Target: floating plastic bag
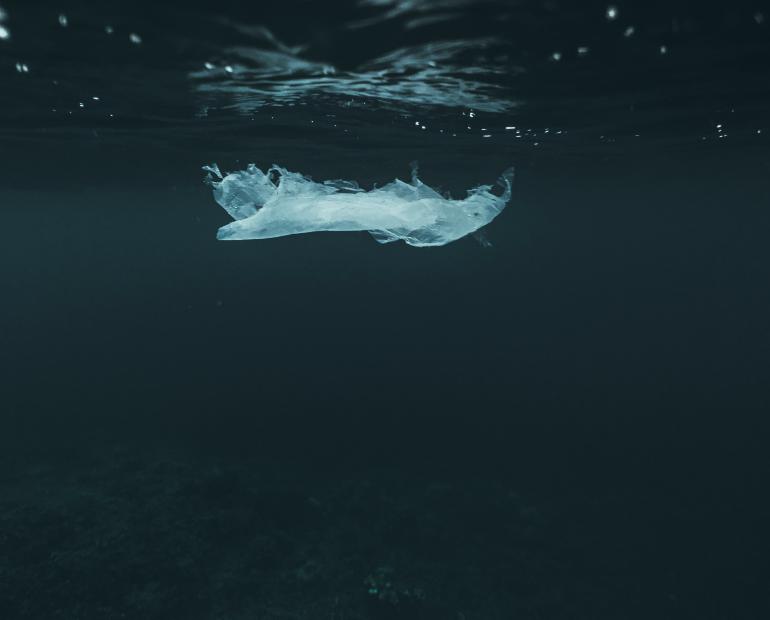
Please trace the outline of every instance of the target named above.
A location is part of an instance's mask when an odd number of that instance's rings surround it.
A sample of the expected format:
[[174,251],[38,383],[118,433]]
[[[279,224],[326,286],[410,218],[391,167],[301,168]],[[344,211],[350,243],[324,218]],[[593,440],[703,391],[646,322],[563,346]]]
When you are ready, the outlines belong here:
[[243,171],[222,175],[217,165],[205,166],[215,199],[235,221],[219,229],[217,238],[223,240],[263,239],[319,231],[369,231],[380,244],[401,240],[412,246],[441,246],[475,232],[492,221],[505,207],[511,197],[512,169],[503,173],[498,182],[504,191],[498,196],[492,193],[490,184],[470,189],[466,198],[459,200],[444,197],[423,183],[417,176],[417,166],[413,165],[411,183],[398,180],[366,192],[356,182],[336,180],[317,183],[302,175],[274,165],[265,174],[252,163]]

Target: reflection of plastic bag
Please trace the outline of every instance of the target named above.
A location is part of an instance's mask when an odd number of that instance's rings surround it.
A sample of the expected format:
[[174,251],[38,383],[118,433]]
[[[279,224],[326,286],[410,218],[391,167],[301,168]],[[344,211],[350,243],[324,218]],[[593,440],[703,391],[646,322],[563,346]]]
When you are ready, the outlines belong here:
[[208,172],[215,199],[235,221],[219,229],[217,238],[229,240],[260,239],[318,231],[368,231],[381,243],[402,240],[412,246],[437,246],[444,245],[476,231],[490,222],[503,210],[511,196],[512,169],[507,171],[498,180],[504,192],[499,197],[491,192],[491,186],[481,186],[471,190],[463,201],[445,198],[419,180],[415,165],[410,184],[397,179],[381,188],[364,191],[354,182],[339,180],[316,183],[300,174],[275,166],[264,173],[252,163],[246,170],[223,176],[215,164],[203,168]]

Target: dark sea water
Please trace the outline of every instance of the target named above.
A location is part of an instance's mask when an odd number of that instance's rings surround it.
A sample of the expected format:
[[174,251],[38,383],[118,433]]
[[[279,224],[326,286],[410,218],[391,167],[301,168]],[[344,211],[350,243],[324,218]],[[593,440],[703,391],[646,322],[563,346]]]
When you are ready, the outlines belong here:
[[[764,619],[770,617],[770,385],[770,4],[763,2],[372,0],[340,2],[0,1],[0,619],[323,620]],[[485,231],[490,248],[469,237],[437,249],[378,244],[367,232],[310,234],[255,241],[217,242],[216,230],[229,221],[203,181],[202,165],[217,162],[224,172],[274,163],[319,179],[354,179],[366,188],[407,177],[414,159],[425,182],[457,196],[515,166],[513,199]]]

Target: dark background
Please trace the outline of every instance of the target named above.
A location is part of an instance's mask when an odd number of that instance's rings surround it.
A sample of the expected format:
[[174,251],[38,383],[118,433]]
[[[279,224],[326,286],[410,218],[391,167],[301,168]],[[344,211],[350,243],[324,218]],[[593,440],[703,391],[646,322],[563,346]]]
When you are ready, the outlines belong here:
[[[728,19],[762,7],[733,4],[617,4],[653,30],[664,10],[692,17],[691,48],[663,80],[640,55],[613,69],[611,47],[585,72],[590,85],[575,89],[577,69],[533,61],[516,87],[525,106],[508,117],[481,116],[484,123],[569,126],[571,138],[539,145],[413,131],[413,117],[448,123],[445,110],[351,112],[338,127],[308,128],[325,110],[272,109],[278,119],[250,121],[229,112],[200,119],[182,68],[199,62],[195,47],[178,46],[215,16],[205,3],[163,4],[158,22],[142,12],[142,4],[105,4],[96,15],[145,25],[142,57],[118,62],[127,76],[148,72],[146,84],[116,79],[108,109],[119,112],[115,126],[94,111],[70,122],[41,112],[51,104],[45,78],[2,93],[0,196],[3,238],[0,248],[0,616],[14,618],[765,618],[769,612],[768,422],[770,157],[762,130],[766,47]],[[255,242],[216,242],[215,231],[228,220],[201,181],[200,164],[217,160],[224,169],[275,163],[323,178],[353,178],[366,187],[405,175],[412,159],[421,160],[422,179],[458,194],[516,165],[514,199],[489,229],[490,250],[467,238],[438,250],[378,244],[365,233],[307,235]],[[337,45],[369,55],[390,35],[383,29],[364,52],[360,40],[335,35],[350,5],[258,8],[232,2],[215,13],[267,24],[288,42],[314,40],[309,56],[355,64]],[[6,69],[18,53],[39,54],[55,73],[62,56],[16,40],[34,14],[54,18],[61,9],[7,4],[17,48],[1,50]],[[526,3],[522,15],[562,42],[564,24],[604,11],[588,2],[584,10]],[[517,9],[504,3],[462,6],[470,25]],[[71,45],[72,68],[93,69],[94,49]],[[735,130],[727,140],[715,140],[713,124],[727,118]],[[85,92],[102,92],[110,77],[98,74]],[[696,50],[716,39],[712,57],[697,60]],[[630,100],[645,110],[633,120],[622,111]],[[535,42],[522,44],[521,58],[539,55]],[[70,5],[72,25],[88,5]],[[2,79],[22,85],[15,71]]]

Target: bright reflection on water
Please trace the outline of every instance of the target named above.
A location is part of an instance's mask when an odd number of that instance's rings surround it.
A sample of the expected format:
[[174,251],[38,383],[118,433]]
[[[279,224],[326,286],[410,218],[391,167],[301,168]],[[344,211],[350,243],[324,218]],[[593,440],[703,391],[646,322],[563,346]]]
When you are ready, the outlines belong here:
[[[395,50],[366,63],[355,71],[340,71],[331,64],[308,61],[291,52],[240,47],[227,49],[226,57],[233,60],[223,66],[208,62],[204,68],[191,74],[199,93],[227,94],[232,97],[233,105],[248,112],[265,103],[287,104],[314,95],[371,98],[385,104],[399,106],[404,104],[472,108],[489,112],[501,112],[511,109],[516,103],[505,98],[502,87],[484,79],[507,70],[484,57],[501,43],[492,39],[477,39],[439,42]],[[468,57],[482,62],[475,64],[463,62]]]

